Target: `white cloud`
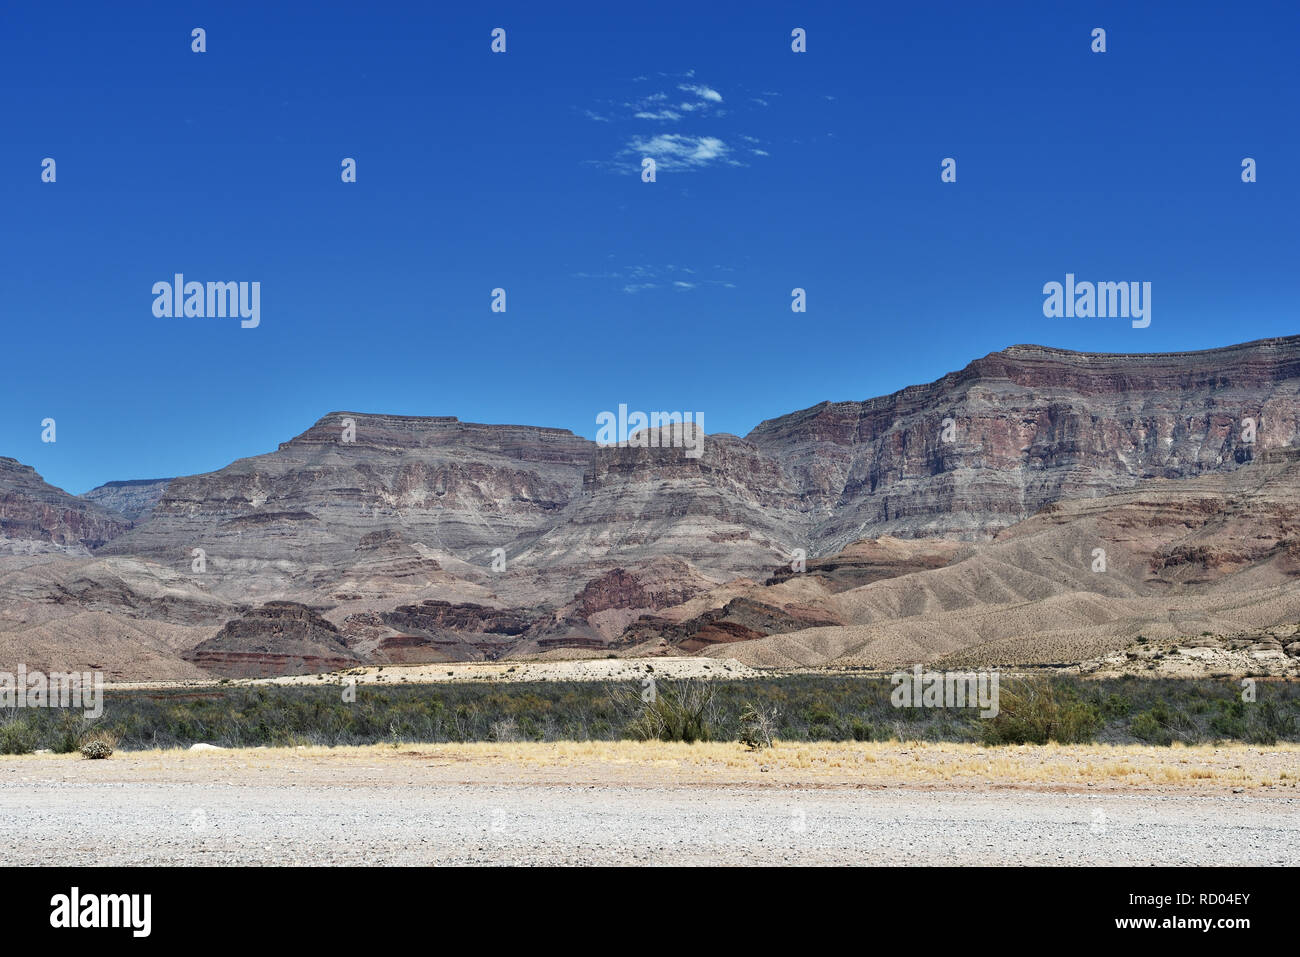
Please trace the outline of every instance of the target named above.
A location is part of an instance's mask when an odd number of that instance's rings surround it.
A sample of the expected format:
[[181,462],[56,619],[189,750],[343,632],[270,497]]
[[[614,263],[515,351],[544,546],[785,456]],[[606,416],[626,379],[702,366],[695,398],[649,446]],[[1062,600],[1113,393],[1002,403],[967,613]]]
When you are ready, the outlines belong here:
[[722,97],[717,91],[701,84],[679,84],[678,89],[685,92],[693,93],[698,97],[703,100],[714,103],[722,103]]
[[[649,79],[652,84],[637,91],[625,89],[622,96],[599,101],[589,110],[581,111],[591,120],[612,125],[629,124],[620,137],[624,147],[608,160],[591,159],[585,162],[622,173],[639,172],[641,158],[652,157],[661,170],[686,171],[716,166],[744,167],[757,157],[769,155],[759,147],[763,142],[753,136],[741,136],[743,143],[735,147],[728,145],[739,132],[729,125],[734,119],[724,105],[724,97],[718,90],[696,79],[693,71],[660,74],[655,77],[636,77],[635,83]],[[741,111],[754,114],[758,111],[749,103],[751,92],[738,87],[735,97]],[[636,134],[633,130],[641,123],[657,124],[664,132]],[[706,120],[713,129],[707,132],[723,135],[706,135],[699,120]]]
[[[673,264],[636,264],[621,267],[612,272],[580,272],[571,274],[574,279],[597,280],[619,280],[623,292],[632,295],[655,289],[670,289],[680,292],[688,292],[706,286],[718,286],[726,288],[735,288],[735,284],[725,280],[700,276],[695,268]],[[716,265],[709,270],[715,273],[735,271],[730,267]]]
[[707,110],[723,101],[720,93],[706,86],[697,84],[680,84],[678,89],[685,92],[693,93],[698,99],[685,101],[672,106],[667,104],[669,97],[667,93],[660,92],[646,95],[634,102],[623,102],[622,107],[632,111],[632,116],[637,119],[659,121],[671,121],[680,119],[683,113],[691,113]]
[[657,135],[651,138],[635,137],[630,141],[624,153],[653,157],[659,169],[676,170],[703,168],[716,161],[726,159],[730,151],[724,142],[716,137],[704,136],[698,137],[674,133]]

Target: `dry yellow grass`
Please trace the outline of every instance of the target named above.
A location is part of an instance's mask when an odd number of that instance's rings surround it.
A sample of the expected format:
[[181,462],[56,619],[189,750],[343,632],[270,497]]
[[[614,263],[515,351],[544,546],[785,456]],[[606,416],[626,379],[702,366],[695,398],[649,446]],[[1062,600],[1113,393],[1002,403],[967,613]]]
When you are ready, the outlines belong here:
[[683,744],[654,742],[565,742],[373,745],[362,747],[129,752],[103,762],[85,762],[72,756],[46,755],[0,758],[0,771],[15,762],[39,762],[42,773],[62,774],[69,781],[86,774],[131,780],[158,774],[225,780],[227,775],[263,780],[285,774],[297,783],[343,783],[362,778],[369,784],[460,781],[479,783],[575,783],[630,786],[685,785],[758,785],[778,787],[903,787],[1213,791],[1297,788],[1300,745],[1224,746],[1049,745],[994,748],[954,743],[779,743],[773,749],[751,752],[734,743]]

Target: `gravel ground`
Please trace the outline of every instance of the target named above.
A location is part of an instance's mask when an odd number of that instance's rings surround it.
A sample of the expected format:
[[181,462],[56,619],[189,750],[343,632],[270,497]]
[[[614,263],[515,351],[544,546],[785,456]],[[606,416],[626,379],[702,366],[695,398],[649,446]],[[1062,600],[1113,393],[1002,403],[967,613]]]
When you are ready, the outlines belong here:
[[[219,687],[226,688],[269,685],[318,687],[342,683],[350,679],[361,685],[376,684],[508,683],[548,681],[638,682],[648,673],[663,681],[701,678],[725,680],[760,677],[760,673],[731,658],[696,656],[610,659],[602,653],[600,657],[553,660],[420,664],[408,665],[362,666],[328,674],[293,675],[270,678],[232,679]],[[211,678],[206,680],[110,682],[105,685],[106,691],[165,690],[215,687]]]
[[10,864],[559,864],[668,865],[725,864],[1175,864],[1179,865],[1300,864],[1300,798],[1282,793],[1133,793],[1065,788],[918,787],[830,782],[751,784],[673,772],[661,783],[640,779],[631,785],[600,765],[562,766],[543,772],[498,767],[486,774],[476,762],[399,761],[376,752],[325,759],[232,752],[218,755],[112,759],[98,763],[51,756],[0,759],[0,837]]

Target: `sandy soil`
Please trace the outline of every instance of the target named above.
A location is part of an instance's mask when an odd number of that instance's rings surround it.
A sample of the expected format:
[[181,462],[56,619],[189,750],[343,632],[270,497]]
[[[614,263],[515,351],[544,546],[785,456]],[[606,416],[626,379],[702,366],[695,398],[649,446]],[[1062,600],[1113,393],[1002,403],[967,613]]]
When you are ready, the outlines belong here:
[[733,744],[698,745],[574,743],[437,745],[119,753],[104,762],[50,754],[0,758],[0,832],[10,863],[539,864],[834,864],[1300,864],[1300,746],[1159,748],[1098,746],[986,749],[971,745],[791,744],[753,753]]
[[[375,666],[360,667],[338,672],[259,679],[232,679],[227,686],[266,684],[291,685],[314,685],[329,681],[336,683],[352,678],[359,684],[439,683],[446,682],[611,681],[638,681],[647,674],[664,679],[708,678],[729,679],[757,677],[761,673],[734,660],[703,657],[657,657],[653,658],[596,658],[521,662],[517,661]],[[112,682],[105,685],[108,690],[154,689],[215,686],[219,678],[195,681]]]

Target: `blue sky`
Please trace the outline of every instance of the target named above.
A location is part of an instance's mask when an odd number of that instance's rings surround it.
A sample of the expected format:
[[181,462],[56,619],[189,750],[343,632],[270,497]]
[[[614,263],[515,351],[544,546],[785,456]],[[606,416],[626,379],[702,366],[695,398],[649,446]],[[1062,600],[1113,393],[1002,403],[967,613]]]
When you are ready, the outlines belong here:
[[[1296,332],[1298,93],[1296,4],[1101,3],[945,4],[477,4],[473,5],[271,4],[11,4],[0,37],[3,379],[0,388],[0,449],[77,494],[107,480],[198,473],[271,449],[332,410],[457,416],[469,421],[555,425],[595,438],[597,413],[618,408],[701,411],[706,431],[744,434],[761,420],[826,400],[865,399],[934,378],[1014,342],[1111,352],[1183,351]],[[1045,319],[1042,286],[1069,271],[1081,279],[1152,282],[1152,325],[1139,331],[1122,319]],[[152,286],[179,271],[191,280],[261,282],[261,321],[154,318]],[[657,183],[640,181],[640,156],[660,158]],[[340,182],[341,158],[357,159],[358,182]],[[489,51],[492,27],[507,29],[507,53]],[[807,289],[808,313],[790,312],[792,288]],[[940,183],[942,158],[957,159],[957,183]],[[1255,157],[1259,182],[1242,184],[1240,162]],[[1107,53],[1090,52],[1092,28],[1107,29]],[[191,53],[191,28],[207,30],[207,53]],[[489,311],[494,287],[507,289],[507,313]],[[57,443],[40,442],[43,418],[57,419]],[[807,30],[808,52],[790,51],[792,28]],[[57,182],[41,183],[42,158],[57,160]]]

